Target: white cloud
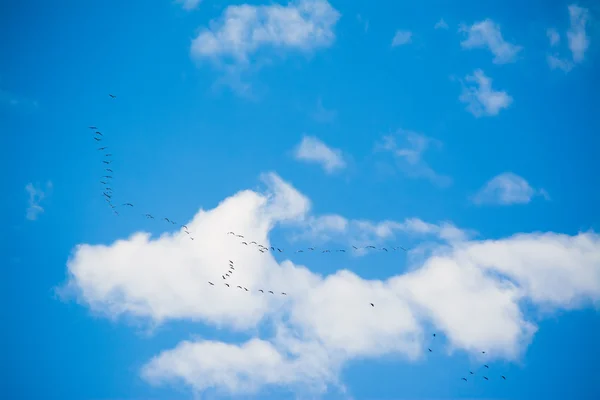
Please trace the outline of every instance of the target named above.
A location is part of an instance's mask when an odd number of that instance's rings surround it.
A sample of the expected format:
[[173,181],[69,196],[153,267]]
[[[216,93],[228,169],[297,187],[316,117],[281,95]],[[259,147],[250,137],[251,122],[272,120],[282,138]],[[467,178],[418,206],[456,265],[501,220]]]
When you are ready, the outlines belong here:
[[177,4],[178,3],[182,4],[182,8],[188,11],[192,10],[198,7],[202,0],[177,0]]
[[469,75],[465,78],[467,82],[473,83],[476,85],[463,85],[462,95],[458,98],[462,102],[467,104],[467,110],[472,113],[475,117],[488,116],[495,116],[503,109],[508,108],[513,101],[512,97],[504,91],[495,91],[492,87],[492,79],[486,76],[480,68],[474,71],[473,75]]
[[559,44],[560,40],[560,35],[554,28],[550,28],[548,29],[547,30],[547,35],[551,46],[555,46]]
[[589,40],[586,34],[586,25],[589,18],[589,14],[587,9],[579,7],[573,4],[568,7],[570,18],[570,28],[567,33],[568,44],[572,54],[573,60],[575,63],[579,63],[583,61],[585,53],[589,45]]
[[535,189],[522,177],[510,172],[506,172],[496,176],[486,183],[473,198],[474,204],[496,204],[500,205],[521,204],[526,204],[530,202],[535,195],[540,195],[548,199],[550,198],[544,189]]
[[470,26],[461,26],[459,31],[466,33],[467,38],[461,42],[461,46],[466,49],[481,48],[487,47],[494,55],[493,63],[500,64],[515,62],[518,54],[523,48],[505,41],[502,36],[499,25],[489,19],[485,19]]
[[[571,52],[571,60],[564,56],[560,56],[558,52],[546,55],[548,64],[551,69],[559,69],[565,72],[568,72],[573,69],[575,65],[584,61],[584,57],[590,42],[585,30],[589,19],[589,11],[574,4],[568,7],[570,18],[570,27],[566,34],[569,48]],[[551,28],[546,31],[550,41],[550,47],[555,47],[559,44],[560,36],[556,29]]]
[[312,118],[318,122],[325,123],[331,123],[335,121],[337,117],[337,112],[334,110],[327,109],[323,106],[321,98],[318,98],[316,110],[312,114]]
[[[225,235],[228,230],[243,232],[247,237],[269,245],[269,231],[279,223],[303,224],[311,218],[309,200],[275,174],[265,175],[267,191],[262,193],[246,190],[229,197],[212,210],[201,210],[186,224],[197,240],[192,241],[181,231],[150,238],[148,234],[138,233],[108,245],[78,245],[67,264],[69,277],[65,288],[75,292],[82,303],[110,317],[128,315],[160,323],[175,319],[193,320],[243,332],[251,338],[240,343],[228,343],[201,339],[185,340],[148,361],[141,371],[143,377],[153,384],[182,383],[196,391],[214,387],[227,394],[250,394],[270,385],[284,385],[300,391],[322,392],[332,385],[341,387],[340,372],[346,362],[356,358],[372,358],[388,354],[410,360],[421,357],[431,323],[437,333],[447,335],[449,350],[464,350],[475,356],[484,348],[492,358],[515,359],[524,350],[537,328],[524,314],[522,304],[545,307],[545,311],[579,308],[600,302],[600,236],[590,231],[572,236],[551,233],[520,234],[505,239],[472,241],[463,237],[437,248],[433,253],[408,271],[380,280],[366,280],[345,269],[324,277],[286,259],[279,263],[268,253],[262,254]],[[249,288],[249,292],[225,287],[220,277],[230,258],[238,268],[231,278],[231,287],[239,284]],[[403,224],[414,231],[426,232],[442,228],[417,220]],[[257,325],[267,320],[274,331],[257,338]],[[262,295],[258,288],[285,290],[289,296]],[[330,226],[343,231],[345,224],[330,219]],[[379,234],[386,236],[386,229],[380,229]]]
[[[440,141],[415,132],[399,129],[395,135],[384,136],[381,142],[376,145],[376,150],[382,150],[391,152],[399,163],[400,168],[404,171],[407,176],[413,178],[425,178],[441,186],[447,186],[452,183],[452,179],[447,176],[437,174],[423,159],[423,154],[431,147],[441,148],[442,144]],[[407,143],[403,146],[398,145],[397,138],[402,138]]]
[[346,164],[341,150],[331,148],[317,138],[312,136],[304,136],[302,140],[295,150],[295,158],[301,161],[320,165],[326,173],[331,174],[345,168]]
[[412,39],[412,32],[408,31],[405,31],[397,30],[393,38],[391,46],[394,47],[403,45],[411,43]]
[[434,26],[434,29],[448,29],[448,25],[442,17]]
[[266,6],[254,6],[246,4],[228,6],[220,19],[211,21],[210,28],[202,30],[192,43],[191,54],[198,59],[205,58],[216,60],[231,57],[236,64],[249,62],[249,56],[264,47],[293,49],[306,52],[331,45],[335,39],[333,28],[340,16],[339,12],[332,7],[326,0],[300,0],[284,6],[277,4]]
[[46,185],[46,189],[44,190],[38,185],[33,185],[32,183],[28,183],[25,187],[25,189],[29,196],[28,203],[28,207],[26,211],[26,218],[29,220],[36,220],[39,215],[44,212],[44,208],[41,205],[42,200],[49,194],[53,187],[52,182],[48,181]]

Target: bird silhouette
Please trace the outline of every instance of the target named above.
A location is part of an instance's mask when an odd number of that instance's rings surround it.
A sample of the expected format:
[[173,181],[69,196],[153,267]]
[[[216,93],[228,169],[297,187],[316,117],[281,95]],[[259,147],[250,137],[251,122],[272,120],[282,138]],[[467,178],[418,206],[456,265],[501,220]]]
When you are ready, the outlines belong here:
[[113,99],[117,97],[116,96],[111,94],[108,95]]
[[213,283],[209,281],[208,283],[213,286],[214,286],[214,283]]
[[463,377],[462,380],[467,381],[467,379]]
[[372,303],[369,304],[373,307],[374,307],[374,304]]

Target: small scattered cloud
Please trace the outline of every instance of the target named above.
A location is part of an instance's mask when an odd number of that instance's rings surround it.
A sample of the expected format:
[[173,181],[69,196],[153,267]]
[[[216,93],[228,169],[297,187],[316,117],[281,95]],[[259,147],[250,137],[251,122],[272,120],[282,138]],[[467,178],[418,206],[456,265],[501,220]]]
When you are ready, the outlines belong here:
[[[452,183],[452,179],[447,176],[438,174],[424,161],[423,156],[430,147],[441,148],[442,144],[439,140],[428,137],[419,133],[400,129],[393,135],[384,136],[380,142],[376,144],[375,151],[386,151],[393,154],[399,166],[409,178],[425,178],[438,185],[443,187],[448,186]],[[402,139],[405,144],[400,146],[397,139]]]
[[568,45],[575,63],[583,62],[585,53],[589,45],[589,40],[586,33],[586,25],[589,18],[589,14],[588,10],[573,4],[568,7],[570,18],[570,28],[567,32]]
[[551,46],[555,46],[559,44],[560,40],[560,34],[553,28],[549,28],[546,33],[549,40]]
[[38,109],[39,105],[37,100],[32,100],[0,88],[0,105],[16,108],[18,107],[22,108],[31,109]]
[[[573,4],[568,7],[570,19],[570,26],[566,34],[569,49],[571,53],[571,59],[565,56],[561,56],[558,51],[547,55],[547,62],[551,70],[559,69],[565,72],[571,71],[575,65],[584,61],[585,55],[590,43],[589,38],[586,32],[586,27],[589,20],[589,10]],[[551,47],[555,47],[559,45],[560,39],[560,34],[553,28],[549,28],[547,32]]]
[[506,172],[494,177],[484,185],[472,199],[473,203],[478,205],[489,204],[501,205],[524,204],[530,203],[534,196],[539,195],[549,201],[549,194],[543,189],[534,189],[525,179],[520,176],[510,172]]
[[328,109],[323,106],[321,98],[319,98],[317,102],[317,106],[315,111],[311,115],[314,120],[318,122],[325,123],[331,123],[335,121],[337,117],[337,111],[332,109]]
[[461,42],[461,46],[465,49],[482,48],[488,48],[494,56],[493,63],[498,64],[503,64],[515,62],[518,54],[523,48],[505,41],[501,33],[500,25],[490,19],[486,19],[469,26],[461,25],[459,32],[463,32],[467,36],[465,40]]
[[36,220],[39,215],[44,212],[44,208],[41,206],[41,202],[49,195],[53,187],[52,182],[48,181],[46,184],[46,188],[42,189],[39,185],[35,185],[29,182],[25,187],[26,193],[27,191],[29,197],[28,202],[28,207],[26,211],[26,218],[32,221]]
[[361,14],[357,14],[357,21],[363,26],[365,34],[367,31],[368,33],[369,27],[369,20],[364,18]]
[[314,136],[304,136],[301,142],[297,147],[295,151],[295,156],[296,160],[320,165],[327,174],[332,174],[345,168],[347,165],[341,150],[331,148]]
[[196,9],[201,2],[203,0],[177,0],[177,3],[181,4],[183,9],[189,11]]
[[434,29],[448,29],[449,27],[448,25],[442,17],[434,26]]
[[250,56],[262,48],[290,49],[305,52],[310,52],[319,48],[329,47],[335,40],[334,27],[340,17],[340,13],[325,0],[302,0],[283,6],[278,4],[254,6],[245,4],[228,6],[219,19],[210,22],[210,27],[202,30],[192,42],[191,50],[192,56],[198,59],[210,59],[214,61],[225,61],[229,60],[235,64],[246,64],[250,62]]
[[459,100],[467,105],[466,109],[476,117],[487,116],[495,116],[503,109],[508,108],[514,99],[504,91],[495,91],[492,87],[492,79],[486,76],[481,69],[476,69],[472,75],[468,75],[465,79],[467,83],[462,83],[463,87]]
[[394,47],[405,45],[411,43],[412,39],[412,32],[408,31],[404,31],[398,30],[395,34],[392,41],[391,46]]

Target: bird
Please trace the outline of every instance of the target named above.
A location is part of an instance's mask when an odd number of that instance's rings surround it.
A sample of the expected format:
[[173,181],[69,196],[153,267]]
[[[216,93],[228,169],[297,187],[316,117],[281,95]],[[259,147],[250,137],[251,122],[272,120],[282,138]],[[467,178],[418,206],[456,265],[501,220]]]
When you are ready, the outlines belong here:
[[431,352],[433,351],[429,348],[428,347],[429,352]]
[[484,376],[483,378],[486,380],[490,380],[488,378]]
[[94,130],[99,129],[95,126],[90,126],[87,128]]
[[372,303],[369,304],[373,307],[374,307],[374,304]]
[[107,183],[108,182],[100,181],[101,184],[106,185]]
[[345,250],[341,249],[339,249],[335,251],[339,252],[345,252]]
[[110,179],[114,177],[110,176],[101,176],[104,178],[107,178]]
[[467,379],[463,377],[462,380],[467,381]]
[[103,136],[103,134],[101,132],[97,131],[94,133],[97,134],[101,136]]
[[101,138],[95,137],[93,138],[97,141],[101,141]]
[[109,198],[113,197],[112,196],[107,194],[108,193],[103,192],[103,195]]
[[133,207],[133,204],[129,203],[125,203],[122,205],[127,206]]
[[105,170],[112,173],[113,172],[115,171],[111,170],[113,169],[107,168]]
[[167,218],[164,218],[164,221],[165,219],[168,223],[169,222],[171,221]]
[[113,212],[118,216],[119,216],[119,213],[116,211]]
[[385,251],[388,252],[388,249],[386,248],[383,248],[381,249]]
[[484,365],[484,367],[489,369],[489,366],[488,365]]
[[244,290],[247,291],[248,291],[248,289],[244,287]]
[[113,99],[117,97],[116,96],[111,94],[108,95]]
[[376,247],[371,245],[365,247],[368,248],[376,249]]
[[151,219],[155,219],[154,218],[151,214],[145,214],[146,217]]
[[230,266],[231,270],[235,270],[233,266]]
[[108,148],[107,146],[99,148],[96,150],[104,150]]
[[112,155],[112,153],[109,153],[105,154],[105,157],[111,157]]
[[232,265],[234,262],[230,260],[229,261]]
[[209,281],[208,283],[213,286],[214,286],[214,283],[213,283]]
[[437,334],[433,333],[433,337],[436,337],[436,335]]
[[316,250],[315,249],[311,247],[307,248],[312,251]]
[[483,351],[482,350],[482,354],[485,354],[487,352]]
[[107,164],[111,164],[113,162],[111,161],[104,161],[103,159],[103,163]]
[[357,250],[359,249],[355,246],[351,246],[356,250]]
[[188,227],[185,225],[181,225],[181,227],[182,227],[187,230],[188,230]]
[[241,242],[242,244],[247,245],[249,245],[245,242]]
[[505,380],[506,380],[506,377],[502,375],[501,378]]
[[227,233],[227,235],[231,235],[229,234],[234,235],[235,235],[235,233],[230,231],[230,232]]
[[224,284],[228,287],[230,287],[230,285],[226,283]]
[[237,288],[243,289],[242,288],[242,287],[238,285]]
[[282,295],[288,295],[284,292],[281,292]]
[[257,244],[257,242],[253,241],[251,242],[249,243],[251,244]]
[[269,291],[269,293],[274,294],[274,292],[273,291]]
[[222,275],[222,277],[225,281],[226,278],[225,275]]
[[264,290],[261,289],[258,291],[264,293]]
[[475,374],[471,371],[469,371],[471,375],[473,375]]
[[190,236],[190,239],[193,240],[194,240],[194,238]]
[[240,234],[236,235],[237,237],[244,238],[244,236],[242,235],[238,235]]

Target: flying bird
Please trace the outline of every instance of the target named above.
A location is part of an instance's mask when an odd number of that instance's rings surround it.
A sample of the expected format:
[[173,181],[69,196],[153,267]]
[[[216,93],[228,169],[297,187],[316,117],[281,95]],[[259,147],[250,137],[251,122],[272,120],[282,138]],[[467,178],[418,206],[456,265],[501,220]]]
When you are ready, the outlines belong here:
[[101,176],[104,178],[109,178],[110,179],[114,177],[110,176]]
[[240,234],[236,235],[237,237],[244,238],[244,236],[242,235],[238,235]]
[[222,278],[225,279],[226,279],[225,275],[222,275]]
[[96,150],[104,150],[108,148],[107,146],[99,148]]
[[273,291],[269,291],[269,293],[274,294],[274,292]]
[[149,214],[145,214],[146,217],[149,218],[154,219],[154,217],[153,216]]
[[369,304],[373,307],[374,307],[374,304],[372,303]]
[[164,221],[165,219],[168,223],[169,222],[171,221],[167,218],[164,218]]
[[484,367],[489,369],[489,366],[488,365],[484,365]]
[[471,375],[473,375],[475,374],[471,371],[469,371]]
[[101,161],[106,164],[109,164],[113,162],[111,161],[103,161],[105,160]]
[[244,241],[245,242],[241,242],[242,244],[247,245],[248,245],[248,243]]
[[106,185],[107,183],[108,182],[100,181],[101,184]]
[[436,337],[436,335],[437,334],[433,333],[433,337]]
[[490,380],[488,378],[484,376],[483,378],[486,380]]
[[248,291],[248,289],[244,287],[244,290],[247,291]]
[[113,99],[117,97],[116,96],[111,94],[108,95]]
[[213,283],[209,281],[208,283],[213,286],[214,286],[214,283]]
[[237,288],[243,289],[242,288],[242,287],[238,285]]
[[185,225],[181,225],[181,227],[182,227],[187,230],[188,230],[188,227]]
[[97,134],[101,136],[103,136],[103,134],[101,132],[97,131],[94,133]]
[[112,153],[109,153],[105,154],[105,157],[111,157],[112,155]]
[[127,206],[133,207],[133,204],[129,203],[125,203],[122,205]]
[[462,380],[467,381],[467,379],[463,377]]
[[99,141],[101,141],[101,138],[95,137],[94,136],[94,140]]
[[108,168],[105,169],[105,170],[112,173],[114,172],[112,169]]
[[282,295],[288,295],[284,292],[281,292]]
[[87,128],[94,130],[99,129],[95,126],[90,126]]
[[228,232],[227,235],[231,235],[229,234],[235,235],[235,233],[233,232]]
[[258,291],[263,293],[265,292],[261,289]]
[[228,287],[230,287],[230,285],[226,283],[224,284]]
[[429,352],[431,352],[433,351],[429,348],[428,347]]
[[501,378],[505,380],[506,380],[506,377],[502,375]]

